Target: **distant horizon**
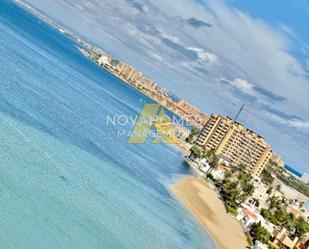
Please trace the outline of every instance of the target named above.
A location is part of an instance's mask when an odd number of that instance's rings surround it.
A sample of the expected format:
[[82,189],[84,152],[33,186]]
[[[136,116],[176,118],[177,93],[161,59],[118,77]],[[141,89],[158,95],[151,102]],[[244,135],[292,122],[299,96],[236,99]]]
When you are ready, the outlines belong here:
[[299,177],[301,177],[304,173],[308,173],[304,171],[303,173],[300,172],[293,167],[287,164],[285,164],[284,167],[287,171]]
[[[246,104],[247,112],[240,116],[239,120],[247,126],[262,134],[277,153],[282,156],[288,165],[294,165],[298,171],[305,171],[309,161],[309,106],[306,94],[309,90],[308,80],[309,76],[309,33],[305,24],[309,22],[309,2],[288,0],[279,4],[272,1],[264,1],[245,3],[238,0],[212,0],[194,1],[178,0],[177,4],[160,0],[153,3],[146,1],[133,1],[121,0],[114,2],[103,0],[97,3],[74,0],[63,1],[59,0],[19,0],[30,4],[69,29],[138,69],[180,98],[190,102],[205,113],[219,113],[232,116],[236,113],[239,105]],[[268,12],[269,8],[277,11]]]

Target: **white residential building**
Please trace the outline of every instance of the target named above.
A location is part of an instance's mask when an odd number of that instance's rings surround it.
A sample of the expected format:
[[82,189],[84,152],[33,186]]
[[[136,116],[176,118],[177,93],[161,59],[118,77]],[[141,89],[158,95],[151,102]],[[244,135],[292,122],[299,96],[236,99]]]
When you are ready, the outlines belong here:
[[109,57],[111,56],[105,55],[104,54],[98,59],[98,63],[103,66],[107,64],[109,64],[111,58]]
[[240,221],[245,231],[249,231],[250,227],[254,224],[256,223],[260,223],[271,235],[273,235],[276,227],[275,225],[264,219],[254,204],[254,202],[249,200],[245,203],[244,203],[237,209],[238,214],[236,218]]
[[268,246],[264,244],[260,243],[262,242],[256,241],[254,245],[253,244],[252,249],[268,249]]
[[273,154],[271,158],[271,161],[275,163],[276,163],[279,168],[284,168],[284,162],[281,156],[273,152]]

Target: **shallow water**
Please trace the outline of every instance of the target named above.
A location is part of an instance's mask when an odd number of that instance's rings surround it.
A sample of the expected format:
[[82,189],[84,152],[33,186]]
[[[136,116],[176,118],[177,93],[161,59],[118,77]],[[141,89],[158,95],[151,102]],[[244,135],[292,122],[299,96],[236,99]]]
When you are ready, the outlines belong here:
[[[122,126],[107,125],[105,117],[120,114],[137,115],[144,103],[152,103],[149,99],[123,83],[82,56],[69,39],[10,2],[0,0],[0,180],[0,248],[23,248],[27,249],[38,248],[92,248],[214,248],[214,244],[208,235],[180,203],[171,194],[167,186],[182,174],[190,174],[180,154],[172,145],[153,145],[149,140],[146,144],[136,145],[127,143],[127,139],[117,136],[117,132]],[[123,129],[130,130],[133,126],[130,124]]]

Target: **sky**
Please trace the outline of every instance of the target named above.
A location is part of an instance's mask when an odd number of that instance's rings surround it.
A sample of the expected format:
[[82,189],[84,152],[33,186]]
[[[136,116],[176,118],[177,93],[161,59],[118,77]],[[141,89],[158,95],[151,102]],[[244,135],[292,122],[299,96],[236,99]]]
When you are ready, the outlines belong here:
[[309,22],[309,0],[241,0],[175,0],[171,1],[161,0],[152,1],[144,0],[22,0],[32,5],[76,33],[122,60],[131,64],[179,97],[192,103],[208,114],[215,113],[234,116],[241,105],[245,103],[245,111],[240,115],[239,120],[265,137],[274,150],[282,156],[287,164],[301,172],[309,171],[309,33],[307,26]]

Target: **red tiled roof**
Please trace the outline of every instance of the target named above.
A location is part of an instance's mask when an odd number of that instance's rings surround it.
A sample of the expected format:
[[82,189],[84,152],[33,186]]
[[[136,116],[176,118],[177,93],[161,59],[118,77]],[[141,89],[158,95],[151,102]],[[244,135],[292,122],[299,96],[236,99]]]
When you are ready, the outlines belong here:
[[249,210],[245,208],[244,207],[243,211],[246,215],[252,218],[256,221],[257,221],[257,217],[258,218],[256,214]]

